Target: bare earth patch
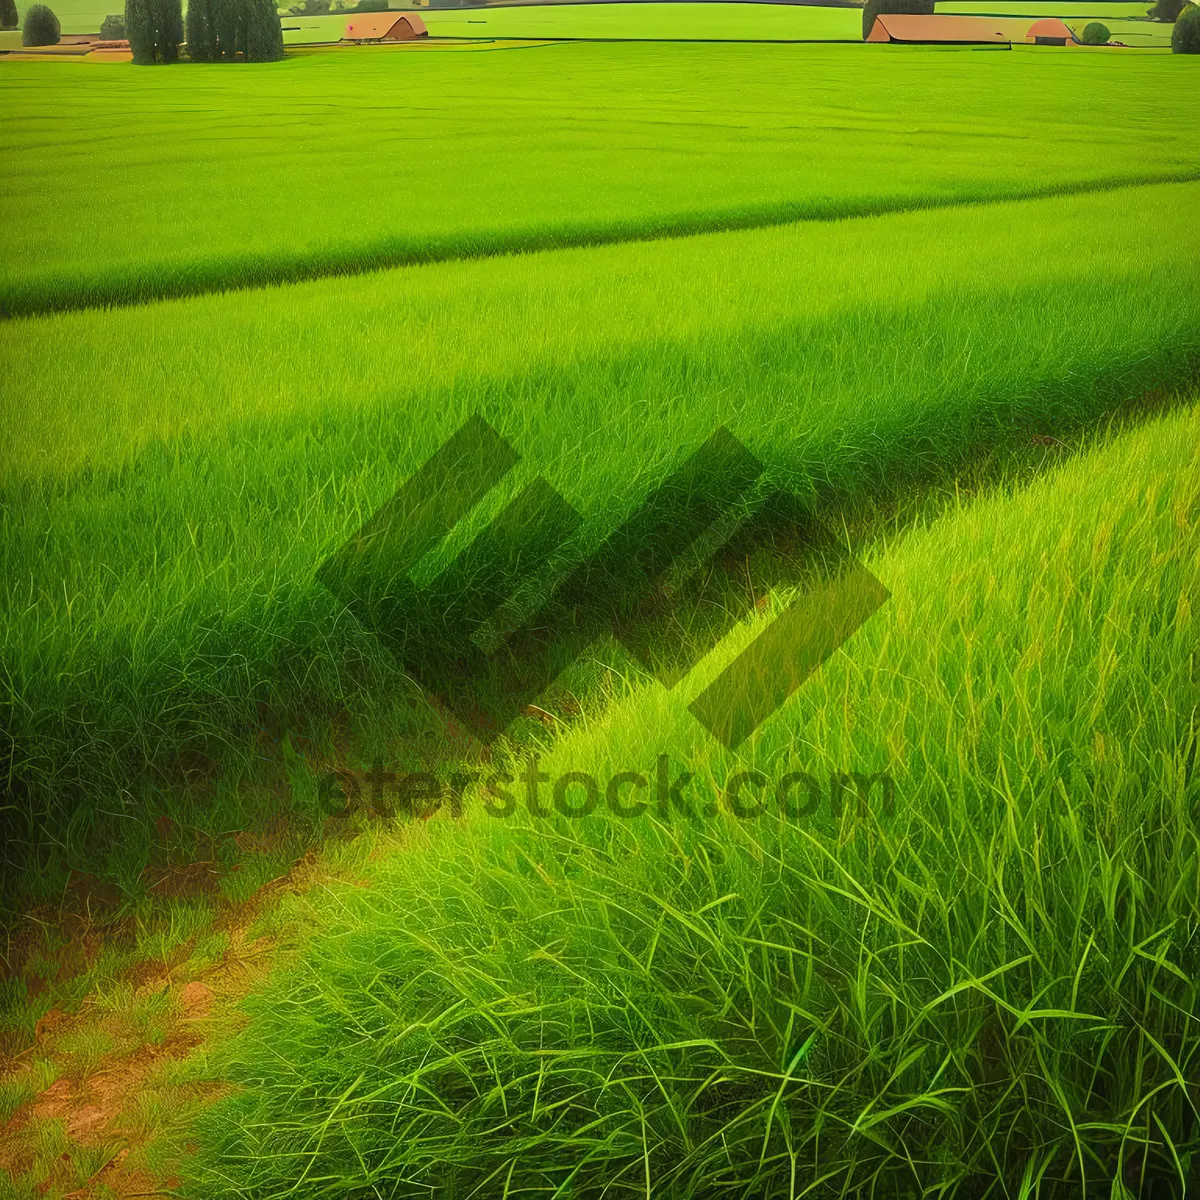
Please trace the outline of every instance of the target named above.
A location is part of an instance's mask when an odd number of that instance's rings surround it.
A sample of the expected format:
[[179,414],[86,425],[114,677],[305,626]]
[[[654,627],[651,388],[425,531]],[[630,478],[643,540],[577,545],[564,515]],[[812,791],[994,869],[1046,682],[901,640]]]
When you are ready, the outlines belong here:
[[[210,927],[227,935],[227,946],[220,960],[192,970],[186,949],[168,960],[144,960],[125,972],[121,980],[128,1003],[116,1007],[93,993],[72,1014],[53,1007],[39,1019],[30,1045],[0,1061],[0,1082],[32,1091],[0,1128],[0,1167],[16,1185],[56,1200],[166,1195],[177,1185],[170,1162],[178,1163],[189,1147],[180,1145],[186,1127],[199,1111],[229,1092],[229,1085],[179,1068],[216,1033],[238,1028],[237,1004],[268,971],[276,942],[272,936],[250,937],[255,918],[287,892],[304,892],[314,881],[317,856],[310,852],[242,904],[218,906]],[[202,864],[167,882],[163,892],[188,891],[210,866]],[[154,1143],[156,1152],[148,1157],[143,1151]],[[87,937],[98,937],[89,921]]]

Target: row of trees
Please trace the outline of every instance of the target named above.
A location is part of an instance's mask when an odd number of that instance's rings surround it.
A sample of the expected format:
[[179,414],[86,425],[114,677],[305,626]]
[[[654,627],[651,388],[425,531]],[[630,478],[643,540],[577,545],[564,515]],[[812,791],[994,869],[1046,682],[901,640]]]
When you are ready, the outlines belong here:
[[[234,62],[241,55],[245,61],[276,61],[284,57],[281,23],[273,0],[189,0],[186,23],[187,56],[194,62]],[[125,27],[135,64],[169,64],[178,60],[185,32],[181,0],[126,0]]]
[[187,45],[190,58],[195,62],[235,61],[239,51],[247,61],[275,61],[284,57],[284,47],[281,23],[273,0],[189,0],[187,16]]
[[[235,62],[239,55],[246,61],[274,61],[284,58],[282,27],[273,0],[189,0],[186,27],[187,54],[193,62]],[[136,64],[168,64],[178,61],[185,34],[181,0],[126,0],[124,17],[113,15],[105,18],[100,35],[107,40],[127,37]],[[22,40],[27,47],[54,45],[60,41],[60,22],[45,4],[35,3],[26,11]],[[0,28],[17,28],[20,18],[14,0],[0,0]]]
[[179,59],[179,48],[183,38],[183,20],[180,0],[126,0],[125,17],[126,33],[136,64],[173,63]]

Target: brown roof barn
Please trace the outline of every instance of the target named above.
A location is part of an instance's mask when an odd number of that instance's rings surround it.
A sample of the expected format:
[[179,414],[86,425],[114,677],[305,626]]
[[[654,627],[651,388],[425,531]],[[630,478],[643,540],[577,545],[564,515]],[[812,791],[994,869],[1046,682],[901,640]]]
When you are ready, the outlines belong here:
[[1056,18],[1044,18],[1035,22],[1028,30],[1027,40],[1042,45],[1069,45],[1074,44],[1075,40],[1073,33],[1062,21]]
[[344,36],[345,40],[362,42],[373,41],[405,41],[428,36],[427,29],[421,18],[413,13],[393,13],[385,12],[358,16],[347,24]]
[[939,15],[881,14],[876,19],[867,41],[872,42],[985,44],[1010,42],[1011,37],[995,18],[969,16]]
[[866,41],[917,44],[980,44],[1025,43],[1071,45],[1074,40],[1070,30],[1060,19],[1048,18],[1031,23],[1029,18],[994,17],[963,15],[880,14],[876,20]]

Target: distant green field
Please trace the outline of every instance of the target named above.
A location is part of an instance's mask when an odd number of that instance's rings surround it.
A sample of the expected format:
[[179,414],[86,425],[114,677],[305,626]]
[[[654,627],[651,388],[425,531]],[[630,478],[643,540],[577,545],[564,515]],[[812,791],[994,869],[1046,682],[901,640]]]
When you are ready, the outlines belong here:
[[[62,32],[67,34],[84,33],[97,33],[106,15],[111,13],[124,15],[124,0],[50,0],[49,6],[59,18]],[[18,0],[18,11],[22,25],[25,11],[33,0]]]
[[[281,63],[144,68],[1,60],[0,173],[0,1193],[24,1200],[127,1196],[304,1200],[428,1197],[603,1200],[1066,1200],[1187,1195],[1200,1155],[1194,1081],[1200,1074],[1200,780],[1197,776],[1200,446],[1200,141],[1193,62],[1157,52],[500,38],[493,33],[401,46],[296,49]],[[376,562],[364,590],[384,598],[396,642],[322,568],[463,423],[480,417],[510,442],[518,461],[418,562]],[[763,719],[733,750],[708,735],[687,704],[846,549],[868,564],[891,597],[785,700],[775,690],[791,644],[739,691]],[[706,567],[681,547],[699,528],[660,511],[607,559],[595,552],[696,449],[723,428],[764,466],[744,509],[722,465],[691,477],[706,553],[762,495],[787,490],[802,515],[766,548],[726,543]],[[543,640],[552,678],[486,747],[451,720],[455,671],[507,603],[529,638],[492,641],[485,659],[519,669]],[[815,10],[656,7],[489,12],[497,28],[749,29],[826,19]],[[374,785],[415,769],[468,794],[464,814],[415,813]],[[490,524],[536,481],[574,508],[579,524],[551,541],[536,518]],[[517,775],[577,775],[538,817]],[[578,567],[574,588],[552,606],[539,549]],[[478,776],[506,779],[515,808],[503,822],[484,812]],[[648,667],[681,648],[689,665],[670,689]],[[590,781],[605,806],[578,820],[561,811]],[[614,780],[653,805],[619,820]],[[816,630],[843,620],[837,600],[810,608]],[[430,16],[475,32],[477,13]]]
[[[681,1],[665,3],[628,3],[522,6],[507,8],[458,10],[418,9],[432,36],[535,39],[556,38],[673,38],[857,40],[861,35],[861,14],[857,8],[760,3],[690,3]],[[123,12],[123,0],[113,0],[107,7],[95,0],[51,0],[65,33],[95,33],[109,11]],[[315,17],[283,16],[283,25],[293,27],[285,39],[291,43],[339,40],[351,15],[345,12]]]
[[1162,111],[1186,111],[1193,91],[1186,71],[1164,72],[1154,58],[1102,54],[980,53],[833,45],[588,44],[553,45],[478,54],[375,49],[309,55],[246,70],[184,64],[165,72],[16,62],[0,64],[9,118],[0,131],[0,157],[16,166],[0,175],[0,205],[7,222],[0,253],[0,309],[34,311],[294,279],[411,261],[733,227],[1037,193],[1112,181],[1193,176],[1200,168],[1200,129],[1193,122],[1159,122]]
[[859,8],[776,4],[668,3],[616,3],[612,4],[534,5],[491,9],[422,11],[431,36],[446,37],[673,39],[765,39],[860,40],[862,17]]
[[[613,3],[562,5],[533,5],[459,10],[419,9],[431,37],[444,38],[560,39],[673,40],[860,40],[862,15],[857,8],[778,4],[690,3],[682,2],[663,3]],[[285,39],[289,44],[340,39],[349,16],[341,14],[326,17],[284,18]]]
[[[1111,41],[1132,47],[1170,48],[1173,25],[1163,23],[1115,19],[1092,16],[1091,20],[1100,20],[1110,29]],[[1077,35],[1081,35],[1088,21],[1074,17],[1066,19],[1066,24],[1075,31]]]
[[[461,10],[418,10],[433,38],[601,39],[834,40],[861,40],[861,12],[856,8],[777,4],[712,3],[627,3],[519,6]],[[1058,16],[1065,19],[1102,17],[1112,26],[1112,18],[1145,16],[1146,5],[1122,0],[1012,0],[940,0],[938,12],[1014,16]],[[324,17],[284,17],[285,39],[289,44],[339,40],[350,17],[340,14]],[[1169,45],[1170,26],[1148,24],[1139,34]]]
[[[858,39],[862,22],[857,9],[765,3],[679,2],[664,3],[627,3],[527,6],[478,10],[418,9],[433,36],[474,37],[558,38],[563,37],[674,38],[678,37]],[[59,0],[50,2],[66,33],[96,32],[108,12],[124,12],[122,0]],[[344,12],[315,17],[283,16],[284,26],[301,26],[304,36],[291,41],[338,40],[351,13]],[[19,13],[33,0],[20,0]]]
[[1087,18],[1102,19],[1107,23],[1111,18],[1144,17],[1149,4],[1128,0],[937,0],[936,11],[940,14],[953,14],[1001,16],[1056,16],[1068,21],[1074,18]]
[[[861,36],[861,14],[857,8],[762,3],[674,2],[525,5],[463,10],[421,8],[417,10],[433,36],[534,39],[586,38],[625,39],[858,40]],[[1045,15],[1074,18],[1144,17],[1149,4],[1122,0],[938,0],[938,13],[983,13],[1001,16]],[[121,0],[106,5],[96,0],[52,0],[51,6],[59,18],[64,33],[95,33],[109,11],[123,12]],[[285,40],[291,44],[341,39],[349,13],[315,17],[284,16]]]
[[797,493],[863,500],[942,477],[976,452],[1037,431],[1060,435],[1154,389],[1168,393],[1191,382],[1200,348],[1200,259],[1194,245],[1128,235],[1130,230],[1173,228],[1197,204],[1200,184],[1173,184],[1080,196],[431,266],[113,311],[42,316],[8,324],[0,351],[7,438],[0,464],[0,642],[13,704],[3,716],[17,755],[9,770],[36,829],[75,796],[138,791],[139,771],[187,750],[222,757],[233,779],[247,760],[238,744],[261,704],[310,731],[347,705],[367,737],[410,692],[392,657],[338,616],[339,606],[312,578],[317,566],[471,412],[483,412],[589,520],[584,539],[634,503],[667,467],[724,421]]

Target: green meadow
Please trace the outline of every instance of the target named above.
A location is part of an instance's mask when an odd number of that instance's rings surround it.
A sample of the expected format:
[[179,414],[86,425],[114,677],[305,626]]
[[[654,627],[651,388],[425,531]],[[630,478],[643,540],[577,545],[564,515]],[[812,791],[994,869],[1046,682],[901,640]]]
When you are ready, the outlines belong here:
[[[732,40],[858,41],[861,36],[860,12],[855,5],[829,6],[815,4],[727,3],[717,0],[695,3],[684,0],[668,3],[641,0],[629,3],[492,6],[469,10],[416,8],[433,38]],[[1072,17],[1144,17],[1148,4],[1130,0],[938,0],[938,12]],[[343,12],[320,16],[294,16],[283,11],[283,23],[289,44],[339,40],[352,14]],[[52,5],[65,33],[96,33],[109,10],[123,7],[103,0],[57,0]]]
[[[316,736],[343,710],[370,711],[404,679],[389,653],[338,614],[338,604],[314,577],[319,566],[472,412],[482,413],[530,462],[512,488],[540,473],[589,519],[579,544],[636,503],[662,474],[724,423],[795,493],[825,504],[880,499],[945,476],[980,451],[1038,433],[1057,436],[1154,392],[1187,386],[1200,353],[1200,257],[1161,242],[1108,243],[1108,230],[1146,221],[1159,228],[1196,202],[1200,184],[1179,184],[1062,198],[452,264],[132,309],[20,320],[7,327],[2,366],[12,394],[4,471],[4,633],[17,751],[10,774],[25,797],[30,834],[62,824],[62,795],[136,791],[146,761],[168,772],[182,753],[236,760],[260,704]],[[97,362],[122,363],[118,376],[96,379]],[[992,264],[986,287],[977,276],[980,258]]]
[[0,251],[0,309],[11,314],[114,303],[353,272],[412,262],[876,213],[953,202],[1048,194],[1107,183],[1195,177],[1200,168],[1200,136],[1193,122],[1163,119],[1163,112],[1186,112],[1194,89],[1188,62],[1024,50],[998,54],[852,46],[553,45],[470,53],[396,49],[311,54],[243,73],[208,65],[162,73],[32,62],[6,63],[3,82],[12,118],[0,133],[0,154],[23,165],[0,178],[7,229]]
[[[672,700],[633,681],[602,722],[562,741],[537,764],[547,779],[642,772],[645,812],[624,820],[603,808],[582,818],[532,814],[521,782],[458,826],[418,833],[355,886],[339,886],[309,904],[305,959],[250,1002],[251,1023],[223,1066],[243,1091],[206,1118],[196,1188],[231,1185],[243,1196],[370,1194],[370,1188],[465,1194],[748,1195],[970,1193],[999,1185],[1013,1194],[1078,1195],[1128,1179],[1131,1196],[1179,1175],[1175,1137],[1192,1126],[1189,1084],[1199,1073],[1200,847],[1195,817],[1196,613],[1182,598],[1200,590],[1200,409],[1192,408],[1123,436],[1022,489],[994,492],[878,550],[868,561],[893,599],[818,680],[738,756],[716,752],[682,706],[727,657]],[[850,769],[893,772],[895,806],[832,809],[830,793],[777,799],[789,771],[816,781]],[[662,807],[652,792],[658,754],[692,777],[681,811]],[[734,654],[777,613],[732,638]]]
[[613,4],[511,6],[478,10],[432,10],[422,14],[432,37],[567,38],[678,40],[700,39],[723,40],[764,40],[859,41],[861,37],[861,11],[857,6],[829,7],[814,5],[754,5],[694,3],[621,3]]
[[[1194,59],[1144,52],[757,43],[861,16],[857,10],[776,6],[634,4],[431,12],[441,44],[293,52],[280,63],[146,68],[0,60],[0,216],[0,1195],[103,1200],[134,1195],[258,1198],[476,1196],[1189,1198],[1200,1172],[1200,683],[1196,656],[1200,561],[1200,156]],[[832,542],[724,554],[690,610],[672,581],[641,660],[614,638],[572,642],[578,611],[557,610],[554,682],[490,745],[465,736],[423,678],[327,586],[323,566],[458,429],[482,416],[520,455],[509,475],[416,564],[405,617],[431,633],[422,654],[451,663],[484,627],[492,522],[540,479],[580,514],[558,558],[584,560],[720,427],[764,464],[754,503],[782,488]],[[890,593],[883,605],[735,749],[709,736],[688,707],[849,551]],[[463,805],[404,809],[349,783],[411,771],[451,780]],[[532,613],[548,581],[518,555],[504,567]],[[1075,2],[1054,11],[1073,22],[1106,10],[1139,29],[1134,5]],[[655,41],[736,20],[740,44]],[[647,667],[682,647],[692,667],[669,689]],[[720,510],[734,468],[691,485]]]
[[[860,10],[854,5],[831,6],[760,3],[730,3],[719,0],[658,2],[637,0],[626,3],[492,7],[463,10],[394,5],[394,11],[417,11],[433,38],[576,38],[677,40],[691,38],[714,40],[860,40],[861,32]],[[289,44],[339,40],[353,14],[347,11],[311,16],[297,16],[287,12],[288,4],[279,6]],[[56,0],[52,6],[65,33],[96,33],[110,9],[123,7],[103,0]],[[1105,11],[1119,0],[1099,0]],[[1126,5],[1137,16],[1145,9]],[[1043,9],[1055,0],[1039,0]],[[1013,0],[1020,12],[1021,0]]]
[[[461,9],[417,9],[432,39],[496,39],[704,41],[860,41],[861,37],[861,10],[856,6],[724,3],[719,0],[695,3],[679,0],[637,3],[549,4]],[[342,13],[325,16],[284,18],[285,36],[290,44],[341,39],[351,15]]]
[[[623,3],[558,5],[546,4],[489,7],[464,10],[417,9],[432,39],[664,40],[679,43],[690,41],[860,41],[862,12],[855,6],[726,3],[716,0],[701,3],[634,1]],[[1122,0],[946,0],[938,0],[938,13],[1019,17],[1057,16],[1082,29],[1088,20],[1119,21],[1136,18],[1131,32],[1140,35],[1140,44],[1169,46],[1171,26],[1146,21],[1147,4]],[[285,42],[295,46],[341,40],[351,15],[341,13],[318,16],[284,16]]]

